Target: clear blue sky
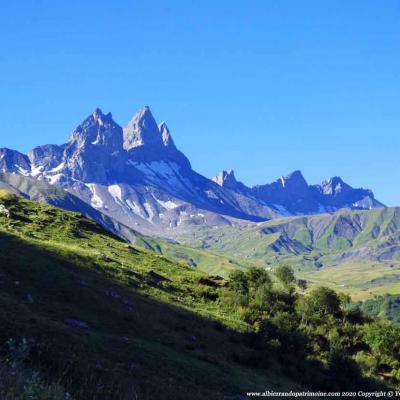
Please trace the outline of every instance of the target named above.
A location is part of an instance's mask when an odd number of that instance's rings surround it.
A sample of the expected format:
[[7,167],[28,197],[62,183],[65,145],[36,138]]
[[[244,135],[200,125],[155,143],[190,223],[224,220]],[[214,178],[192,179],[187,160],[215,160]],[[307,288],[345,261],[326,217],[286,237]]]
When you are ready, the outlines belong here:
[[238,178],[248,184],[266,183],[299,168],[311,184],[333,175],[340,175],[352,185],[368,187],[374,190],[376,197],[390,205],[400,205],[400,4],[398,0],[346,0],[174,1],[78,1],[22,0],[0,2],[0,146],[26,151],[39,144],[64,142],[74,127],[97,107],[112,112],[116,121],[123,126],[140,106],[149,105],[158,120],[166,120],[177,145],[190,158],[195,169],[207,176],[212,176],[222,169],[233,168]]

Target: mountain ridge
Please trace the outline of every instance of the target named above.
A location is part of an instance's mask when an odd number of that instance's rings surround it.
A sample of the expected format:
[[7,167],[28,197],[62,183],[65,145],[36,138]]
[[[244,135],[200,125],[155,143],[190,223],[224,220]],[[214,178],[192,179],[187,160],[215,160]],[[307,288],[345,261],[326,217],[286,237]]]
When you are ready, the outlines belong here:
[[286,264],[294,267],[298,276],[314,284],[325,284],[347,292],[356,298],[363,299],[387,293],[397,294],[400,286],[400,207],[392,207],[358,211],[340,210],[332,214],[325,214],[284,217],[245,227],[220,227],[212,230],[199,227],[194,231],[176,238],[183,245],[227,256],[237,260],[241,259],[256,262],[268,269],[281,264]]
[[176,147],[166,123],[157,123],[148,105],[137,112],[123,129],[114,121],[111,113],[105,114],[98,108],[73,130],[66,143],[61,145],[47,145],[35,147],[26,155],[10,149],[0,149],[0,172],[19,174],[48,182],[70,192],[92,207],[128,226],[145,234],[153,233],[170,237],[183,230],[190,230],[193,225],[219,226],[262,221],[284,216],[333,212],[341,208],[366,209],[385,206],[375,199],[372,191],[364,189],[354,189],[336,177],[317,185],[309,185],[298,170],[269,184],[248,187],[235,179],[234,171],[222,172],[221,178],[208,179],[192,169],[189,159]]

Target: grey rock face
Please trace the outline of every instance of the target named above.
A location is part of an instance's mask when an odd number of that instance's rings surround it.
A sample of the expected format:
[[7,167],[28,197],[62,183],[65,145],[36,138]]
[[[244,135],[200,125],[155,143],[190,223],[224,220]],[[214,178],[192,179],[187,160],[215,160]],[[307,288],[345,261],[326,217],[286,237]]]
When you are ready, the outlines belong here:
[[176,149],[175,145],[172,139],[169,129],[164,121],[158,127],[160,133],[162,138],[163,143],[165,147],[169,147],[175,149]]
[[252,191],[256,197],[266,202],[283,206],[290,214],[303,213],[310,213],[318,209],[318,204],[312,197],[307,183],[300,171],[294,171],[294,172],[284,177],[283,176],[273,183],[254,187]]
[[347,184],[339,177],[333,177],[326,181],[322,182],[322,184],[313,186],[312,188],[318,197],[319,194],[321,201],[325,206],[334,208],[347,207],[354,209],[369,209],[383,206],[383,204],[374,199],[374,196],[371,190],[362,188],[356,189]]
[[146,106],[135,115],[123,130],[124,143],[123,146],[128,153],[131,164],[140,163],[149,163],[157,161],[166,161],[175,162],[182,170],[191,170],[190,162],[175,146],[168,128],[165,121],[158,126],[151,112],[149,107]]
[[27,156],[17,151],[8,149],[3,147],[0,151],[0,172],[11,172],[26,175],[30,174],[30,162]]
[[32,166],[36,169],[37,173],[39,174],[41,170],[48,170],[57,167],[61,163],[65,146],[51,145],[45,145],[43,146],[39,146],[33,149],[28,153],[28,157]]
[[134,115],[134,116],[124,129],[124,148],[127,150],[147,145],[153,148],[162,148],[164,145],[159,128],[148,106],[146,106]]
[[63,170],[65,174],[76,180],[87,182],[91,182],[106,183],[114,180],[122,174],[125,161],[125,153],[123,150],[123,135],[122,128],[113,121],[111,113],[104,115],[99,108],[73,131],[65,147],[63,155]]
[[233,170],[222,170],[219,174],[212,179],[215,183],[216,182],[219,186],[229,188],[234,190],[238,188],[239,183],[236,179]]

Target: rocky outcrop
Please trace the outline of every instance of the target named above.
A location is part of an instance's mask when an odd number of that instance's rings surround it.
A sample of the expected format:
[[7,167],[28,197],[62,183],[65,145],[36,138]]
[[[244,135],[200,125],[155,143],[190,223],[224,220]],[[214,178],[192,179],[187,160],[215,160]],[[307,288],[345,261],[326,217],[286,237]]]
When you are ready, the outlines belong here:
[[31,167],[29,159],[27,156],[17,151],[5,148],[0,148],[0,172],[9,172],[16,173],[24,175],[29,175],[31,171]]

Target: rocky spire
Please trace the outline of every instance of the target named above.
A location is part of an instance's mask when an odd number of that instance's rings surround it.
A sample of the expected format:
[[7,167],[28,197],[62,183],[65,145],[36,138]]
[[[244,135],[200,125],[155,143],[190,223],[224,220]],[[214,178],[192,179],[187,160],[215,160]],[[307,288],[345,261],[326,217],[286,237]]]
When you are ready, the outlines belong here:
[[147,145],[154,147],[163,147],[163,141],[159,129],[149,107],[147,106],[138,111],[124,129],[124,146],[125,150]]
[[175,146],[168,127],[165,122],[162,122],[158,127],[161,135],[164,146],[168,147],[172,147],[175,148]]
[[243,194],[244,193],[248,193],[249,189],[249,188],[245,186],[242,182],[238,181],[237,180],[234,174],[234,170],[222,170],[218,175],[211,179],[220,186],[229,189],[234,190]]
[[320,186],[320,190],[322,194],[327,195],[339,195],[337,194],[344,192],[342,191],[347,191],[352,188],[351,187],[343,181],[340,177],[336,176],[322,182]]
[[306,181],[301,172],[302,171],[296,170],[286,176],[282,176],[277,182],[283,187],[281,188],[294,188],[298,189],[303,188],[308,188],[308,185]]
[[176,163],[187,170],[191,170],[190,163],[188,159],[176,148],[167,125],[164,121],[158,126],[151,112],[149,107],[146,106],[136,113],[132,119],[124,129],[124,149],[128,152],[130,160],[134,163],[139,162],[167,161]]
[[111,113],[103,114],[101,110],[97,108],[94,112],[79,125],[72,133],[64,148],[63,156],[64,162],[63,170],[68,175],[76,179],[86,182],[106,182],[121,173],[124,161],[123,142],[123,132],[121,127],[113,121]]
[[212,178],[212,180],[222,187],[227,186],[235,186],[237,183],[233,170],[222,170],[219,174]]
[[103,114],[101,110],[98,107],[92,114],[83,121],[72,133],[68,141],[69,145],[74,144],[78,147],[87,146],[105,147],[110,152],[122,151],[123,137],[122,128],[117,123],[113,121],[111,113]]

